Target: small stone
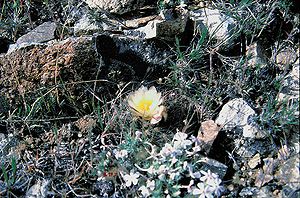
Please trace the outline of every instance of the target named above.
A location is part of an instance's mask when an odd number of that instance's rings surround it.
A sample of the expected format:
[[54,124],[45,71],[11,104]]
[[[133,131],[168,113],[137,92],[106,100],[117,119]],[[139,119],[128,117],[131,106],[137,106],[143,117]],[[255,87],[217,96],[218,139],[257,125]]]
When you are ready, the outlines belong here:
[[261,161],[260,154],[258,153],[250,159],[248,163],[248,164],[251,169],[253,169],[258,165],[262,162]]
[[126,27],[129,28],[138,28],[138,27],[146,25],[147,23],[153,20],[159,16],[156,15],[151,15],[153,16],[148,16],[135,19],[127,20],[124,22]]
[[[287,66],[291,64],[295,64],[296,61],[298,56],[299,56],[299,48],[298,51],[293,48],[289,46],[288,46],[286,47],[285,47],[278,52],[276,52],[276,62],[280,67],[280,69],[284,70],[286,67]],[[299,62],[299,59],[298,60]]]
[[40,180],[30,188],[26,193],[26,194],[25,198],[34,198],[38,197],[40,198],[44,198],[46,197],[48,193],[47,192],[47,188],[50,182],[49,180]]
[[74,33],[76,36],[85,35],[92,35],[93,33],[100,32],[102,31],[102,27],[94,21],[91,20],[88,16],[89,15],[84,15],[81,19],[76,22],[74,26]]
[[130,36],[145,39],[158,38],[162,38],[168,40],[172,40],[175,36],[180,34],[184,32],[187,20],[187,17],[184,15],[176,19],[168,20],[157,19],[150,21],[149,21],[147,25],[133,30],[124,30],[124,34],[128,36]]
[[256,42],[255,42],[248,46],[246,50],[246,55],[248,59],[247,60],[247,66],[252,67],[256,67],[258,64],[261,67],[265,65],[266,63],[266,61],[263,52],[263,48],[260,43]]
[[208,153],[209,152],[212,145],[218,134],[220,130],[220,126],[218,126],[213,120],[209,120],[201,123],[201,126],[198,132],[198,134],[197,138],[199,139],[201,146],[206,153]]
[[252,196],[256,195],[259,191],[259,189],[255,187],[246,187],[244,188],[243,188],[239,194],[240,197]]
[[300,187],[300,182],[299,184],[300,179],[299,164],[300,163],[299,156],[297,155],[295,155],[283,163],[280,163],[278,170],[275,175],[276,179],[278,179],[280,183],[284,184],[288,184],[293,186],[294,189],[295,187],[295,185],[299,187],[298,188]]

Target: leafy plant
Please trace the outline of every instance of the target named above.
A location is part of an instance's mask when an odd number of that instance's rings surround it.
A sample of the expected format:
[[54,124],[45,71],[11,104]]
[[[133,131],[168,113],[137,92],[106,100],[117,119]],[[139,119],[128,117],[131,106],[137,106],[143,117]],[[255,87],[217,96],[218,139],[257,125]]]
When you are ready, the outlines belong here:
[[8,190],[9,191],[10,189],[14,184],[16,180],[17,166],[17,162],[15,157],[13,156],[11,157],[11,161],[10,163],[11,169],[8,170],[4,163],[1,164],[2,173],[3,179],[4,177],[4,182],[6,183],[6,187]]

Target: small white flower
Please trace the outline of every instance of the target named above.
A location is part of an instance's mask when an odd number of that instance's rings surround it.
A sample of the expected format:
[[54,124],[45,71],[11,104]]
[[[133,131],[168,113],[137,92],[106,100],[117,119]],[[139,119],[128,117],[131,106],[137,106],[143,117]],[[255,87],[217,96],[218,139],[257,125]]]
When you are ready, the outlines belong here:
[[187,136],[187,134],[186,133],[178,132],[174,135],[173,140],[178,141],[182,141],[186,140]]
[[140,187],[139,190],[140,190],[143,197],[146,197],[150,196],[150,192],[147,187],[145,187],[144,185]]
[[196,144],[193,148],[192,146],[192,151],[186,151],[187,155],[189,156],[193,156],[194,155],[201,150],[201,146]]
[[165,180],[165,174],[160,174],[158,177],[158,179],[162,181]]
[[201,182],[196,185],[198,186],[194,188],[193,187],[192,194],[195,195],[200,198],[213,198],[213,196],[211,192],[209,190],[205,185],[205,184]]
[[153,175],[154,173],[155,175],[156,171],[153,165],[151,165],[148,169],[148,173]]
[[138,181],[139,174],[137,173],[130,172],[132,173],[123,175],[122,176],[125,181],[125,185],[128,187],[130,187],[132,184],[135,185],[139,182]]
[[216,180],[217,178],[218,180],[218,175],[217,175],[214,173],[213,173],[209,170],[206,172],[202,170],[199,171],[204,175],[199,179],[202,181],[211,186],[215,186]]
[[135,139],[139,140],[141,137],[143,133],[140,131],[136,131],[135,134]]
[[220,178],[216,178],[214,181],[213,185],[210,185],[209,188],[213,193],[214,191],[214,193],[217,197],[221,196],[221,193],[225,190],[223,186],[221,184],[222,180]]
[[173,143],[175,148],[178,149],[186,149],[186,147],[191,145],[192,143],[192,141],[185,139],[187,138],[187,134],[186,133],[178,132],[174,135],[173,141],[175,142]]
[[191,193],[192,192],[192,188],[194,184],[194,180],[192,180],[194,179],[190,180],[189,185],[188,184],[187,189],[188,193]]
[[149,188],[152,192],[155,188],[155,180],[150,181],[152,180],[148,180],[147,183],[147,188]]
[[172,194],[172,197],[179,197],[181,193],[180,190],[177,191]]
[[183,164],[183,170],[187,170],[186,169],[188,166],[189,165],[187,161],[184,161]]
[[177,158],[173,156],[170,160],[171,161],[171,165],[169,166],[173,166],[178,160]]
[[162,149],[161,148],[160,155],[163,155],[161,156],[166,157],[175,153],[176,151],[176,150],[171,144],[167,143],[166,143]]
[[121,151],[116,150],[115,152],[115,156],[117,159],[121,159],[127,157],[128,155],[128,154],[127,150],[119,150]]

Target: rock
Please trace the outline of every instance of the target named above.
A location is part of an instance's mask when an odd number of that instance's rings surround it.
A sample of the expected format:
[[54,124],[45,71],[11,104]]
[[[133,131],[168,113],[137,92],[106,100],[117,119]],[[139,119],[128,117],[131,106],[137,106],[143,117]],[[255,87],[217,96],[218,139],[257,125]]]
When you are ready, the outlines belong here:
[[140,70],[144,66],[141,64],[147,65],[147,64],[163,66],[167,64],[167,59],[171,53],[168,49],[169,48],[161,43],[157,43],[154,41],[149,41],[141,39],[137,39],[129,38],[125,36],[115,35],[111,35],[109,36],[104,34],[97,37],[97,43],[98,49],[102,57],[108,57],[109,59],[113,59],[121,61],[134,67],[139,67]]
[[220,126],[218,126],[213,120],[209,120],[201,123],[201,126],[198,132],[198,136],[197,137],[200,142],[200,145],[203,150],[207,153],[209,153],[211,147],[218,134],[220,130]]
[[234,144],[236,149],[236,153],[245,160],[253,157],[255,154],[260,153],[261,156],[266,155],[267,155],[269,150],[274,150],[275,148],[273,144],[267,139],[259,140],[247,139],[246,141],[238,139],[234,142]]
[[209,170],[214,173],[218,175],[221,180],[226,174],[228,167],[224,164],[216,160],[205,157],[201,157],[201,159],[199,161],[201,165],[202,165],[201,170],[207,171]]
[[243,188],[239,194],[240,197],[255,196],[259,191],[259,189],[255,187],[247,187]]
[[247,66],[252,67],[256,67],[258,64],[261,67],[265,65],[266,64],[266,60],[263,51],[263,47],[259,42],[255,42],[249,46],[248,45],[246,50],[247,62]]
[[[286,185],[284,186],[283,186],[280,194],[279,197],[286,198],[299,198],[300,196],[299,186],[298,189],[292,188],[291,189],[290,185]],[[299,184],[299,181],[298,182]]]
[[103,31],[103,29],[100,24],[99,25],[96,21],[92,21],[89,17],[88,15],[84,15],[81,19],[76,22],[74,26],[74,33],[76,36],[85,35],[92,35],[94,33]]
[[274,197],[273,194],[272,189],[268,186],[263,186],[263,187],[258,190],[260,191],[258,191],[256,196],[254,197],[261,198]]
[[287,102],[288,106],[291,110],[294,110],[294,114],[295,116],[299,116],[299,92],[300,88],[299,83],[299,73],[300,65],[298,64],[294,64],[292,70],[288,75],[286,75],[282,83],[282,87],[277,97],[277,100],[282,103],[283,103]]
[[[287,66],[288,66],[292,64],[299,64],[299,48],[298,51],[294,49],[294,48],[290,46],[285,46],[287,47],[284,47],[278,51],[277,52],[277,47],[274,53],[276,54],[274,54],[276,62],[283,71]],[[278,43],[275,44],[278,45]],[[297,61],[298,63],[295,62]],[[297,59],[298,57],[298,61]]]
[[190,17],[195,23],[196,28],[197,26],[197,31],[202,32],[202,28],[207,28],[210,36],[215,38],[218,42],[219,43],[224,46],[232,45],[232,35],[233,31],[232,31],[235,24],[234,20],[230,17],[226,15],[221,13],[220,10],[215,9],[203,8],[204,9],[193,10],[195,11],[190,11]]
[[248,162],[249,167],[252,169],[253,169],[261,163],[261,160],[260,155],[258,152],[256,155],[251,158]]
[[264,161],[264,163],[263,167],[258,170],[255,175],[256,176],[255,181],[255,186],[260,187],[261,187],[268,183],[274,179],[273,173],[275,168],[276,168],[277,164],[277,160],[272,158],[266,158],[262,160]]
[[[96,78],[92,75],[96,72],[96,65],[99,59],[95,48],[93,39],[90,37],[82,37],[78,38],[70,38],[66,40],[46,45],[33,45],[18,49],[0,58],[0,77],[1,91],[0,95],[8,101],[8,103],[12,105],[12,108],[23,100],[22,98],[25,93],[28,104],[33,101],[38,97],[33,90],[37,90],[42,87],[48,86],[52,86],[58,83],[56,80],[61,79],[64,83],[79,82],[85,80],[91,80]],[[74,87],[69,90],[77,89],[74,83]]]
[[47,197],[48,192],[47,191],[47,186],[48,186],[50,182],[49,180],[45,180],[41,181],[40,180],[30,188],[26,193],[26,194],[25,198],[37,198],[35,197],[43,198]]
[[162,38],[168,40],[173,40],[177,34],[178,35],[179,35],[184,32],[187,21],[187,17],[186,15],[182,15],[176,19],[166,20],[160,19],[156,19],[148,22],[147,26],[142,27],[132,30],[124,30],[124,34],[128,36],[136,37],[144,39],[158,38]]
[[10,46],[8,51],[10,52],[17,48],[22,44],[24,45],[25,44],[42,43],[55,39],[55,32],[57,28],[57,26],[55,22],[44,22],[44,23],[40,25],[28,33],[22,36],[17,40],[16,44]]
[[114,192],[115,191],[114,188],[113,182],[109,180],[104,180],[98,179],[93,185],[94,192],[99,196],[102,197],[112,197],[112,195]]
[[215,120],[216,124],[218,124],[222,126],[224,130],[231,130],[237,127],[241,129],[244,137],[253,138],[259,138],[263,137],[263,135],[261,131],[257,127],[255,122],[251,120],[256,114],[254,110],[241,98],[237,98],[239,99],[234,99],[225,104],[221,110],[217,119]]
[[149,2],[146,0],[137,0],[139,1],[133,0],[84,0],[85,4],[86,2],[90,8],[94,8],[111,12],[112,13],[118,14],[122,14],[136,10],[141,8],[149,4],[150,0]]
[[155,18],[159,18],[158,17],[157,15],[151,15],[153,16],[148,16],[134,19],[128,20],[127,20],[124,22],[126,27],[129,28],[137,28],[141,26],[144,26],[149,22],[155,19]]
[[299,166],[300,160],[299,161],[299,156],[298,154],[293,156],[292,157],[283,163],[280,163],[279,166],[278,170],[275,175],[275,177],[279,182],[280,183],[284,185],[288,185],[290,188],[295,190],[300,188],[300,182],[299,184],[300,178]]

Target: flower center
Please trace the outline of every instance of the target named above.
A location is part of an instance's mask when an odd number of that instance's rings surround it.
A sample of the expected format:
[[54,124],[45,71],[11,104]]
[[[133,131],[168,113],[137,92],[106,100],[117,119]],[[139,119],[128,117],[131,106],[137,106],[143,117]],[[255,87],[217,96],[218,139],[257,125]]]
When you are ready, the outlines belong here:
[[149,111],[151,104],[152,106],[153,101],[151,100],[142,99],[139,103],[138,105],[138,109],[145,112],[145,111]]

